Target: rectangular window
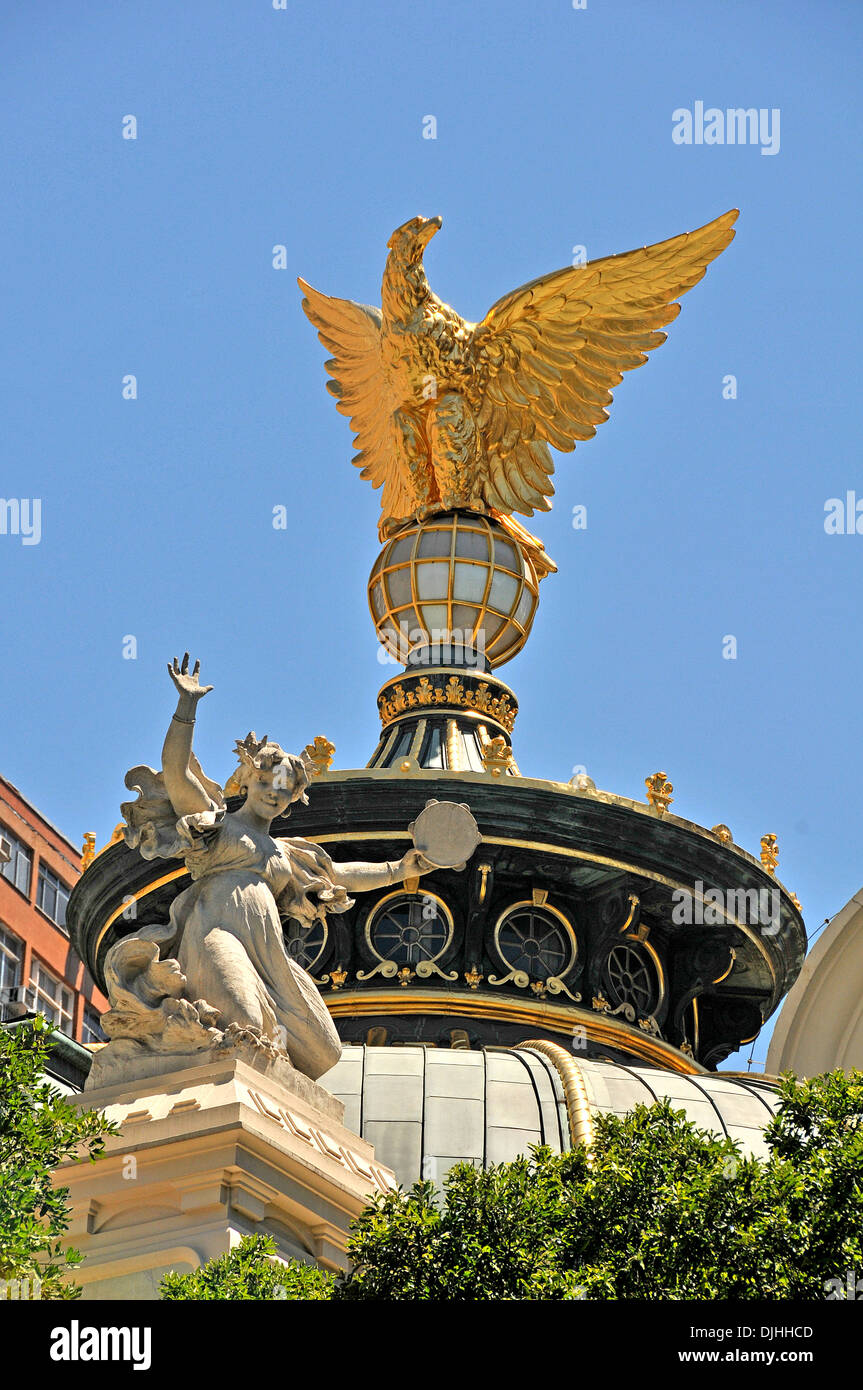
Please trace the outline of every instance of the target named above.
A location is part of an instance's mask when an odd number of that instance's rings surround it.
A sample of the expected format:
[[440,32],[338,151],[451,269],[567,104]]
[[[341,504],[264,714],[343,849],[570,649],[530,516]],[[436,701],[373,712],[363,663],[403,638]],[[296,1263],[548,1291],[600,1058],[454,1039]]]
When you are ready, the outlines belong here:
[[0,874],[29,898],[31,880],[32,862],[32,851],[15,837],[4,825],[0,824],[0,833],[9,843],[11,856],[8,863],[3,863],[0,867]]
[[40,862],[37,891],[37,906],[60,927],[65,927],[67,905],[70,891],[65,884],[42,863]]
[[73,992],[53,975],[39,962],[34,960],[30,983],[35,996],[34,1009],[42,1014],[61,1031],[71,1036],[73,1019]]
[[17,987],[21,981],[21,967],[23,955],[23,942],[0,925],[0,991]]
[[100,1014],[90,1005],[85,1004],[82,1025],[82,1043],[86,1044],[108,1041],[102,1029],[100,1023]]
[[426,743],[420,758],[421,766],[429,768],[443,768],[441,729],[439,725],[435,725],[431,730],[430,734],[426,736]]

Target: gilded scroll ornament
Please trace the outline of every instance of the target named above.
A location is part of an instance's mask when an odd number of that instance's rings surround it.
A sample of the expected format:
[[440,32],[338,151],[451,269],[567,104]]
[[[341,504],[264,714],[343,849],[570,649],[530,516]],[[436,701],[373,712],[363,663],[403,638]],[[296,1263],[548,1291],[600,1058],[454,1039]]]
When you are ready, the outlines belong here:
[[511,983],[515,984],[519,988],[524,989],[528,987],[530,983],[530,977],[524,970],[512,969],[504,977],[488,976],[488,984],[496,987]]
[[582,999],[582,995],[579,991],[571,992],[560,977],[553,976],[546,979],[545,984],[546,991],[550,994],[555,995],[563,993],[574,1003],[580,1003]]
[[417,963],[416,970],[417,977],[421,979],[428,979],[435,975],[449,983],[455,982],[458,978],[458,971],[454,970],[448,973],[441,970],[437,964],[431,960],[424,960]]

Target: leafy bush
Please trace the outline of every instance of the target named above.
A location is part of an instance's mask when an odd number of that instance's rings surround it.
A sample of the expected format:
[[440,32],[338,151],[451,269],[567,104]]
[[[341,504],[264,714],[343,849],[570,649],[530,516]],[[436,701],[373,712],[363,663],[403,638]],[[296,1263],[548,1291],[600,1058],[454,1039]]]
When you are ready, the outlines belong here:
[[68,1188],[54,1186],[52,1170],[73,1156],[95,1158],[104,1149],[104,1136],[118,1131],[100,1112],[82,1111],[70,1105],[43,1077],[53,1029],[41,1015],[11,1027],[0,1027],[0,1297],[19,1296],[65,1301],[79,1297],[81,1289],[65,1275],[82,1260],[79,1252],[72,1248],[63,1251],[61,1239],[69,1226]]
[[315,1267],[294,1260],[284,1264],[275,1259],[277,1247],[272,1236],[255,1234],[244,1237],[234,1249],[212,1259],[196,1271],[183,1274],[172,1272],[163,1277],[160,1287],[161,1299],[170,1301],[185,1300],[317,1300],[330,1298],[335,1277]]
[[803,1083],[784,1079],[779,1112],[765,1131],[768,1159],[742,1158],[736,1144],[701,1131],[668,1104],[638,1108],[624,1117],[596,1115],[594,1147],[560,1155],[540,1147],[524,1158],[484,1170],[462,1163],[449,1172],[442,1193],[428,1182],[377,1197],[359,1219],[348,1248],[354,1269],[335,1286],[335,1299],[482,1300],[521,1299],[824,1299],[830,1283],[863,1266],[863,1073],[834,1073]]

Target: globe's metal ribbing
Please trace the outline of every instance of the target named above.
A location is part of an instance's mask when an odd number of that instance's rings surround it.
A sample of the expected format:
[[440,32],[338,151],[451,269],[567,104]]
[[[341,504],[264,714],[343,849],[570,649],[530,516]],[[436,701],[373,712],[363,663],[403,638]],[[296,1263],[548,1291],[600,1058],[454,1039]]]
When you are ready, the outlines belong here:
[[538,605],[538,579],[530,557],[499,522],[477,513],[440,513],[423,521],[410,522],[385,544],[373,568],[369,582],[369,603],[379,639],[395,658],[406,663],[409,651],[420,644],[459,642],[482,651],[493,667],[510,659],[525,645]]

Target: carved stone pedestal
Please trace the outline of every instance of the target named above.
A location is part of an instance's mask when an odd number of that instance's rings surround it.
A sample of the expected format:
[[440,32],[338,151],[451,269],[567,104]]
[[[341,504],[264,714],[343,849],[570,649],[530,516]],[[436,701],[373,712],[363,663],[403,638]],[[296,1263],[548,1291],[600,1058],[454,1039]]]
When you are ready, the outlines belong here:
[[72,1102],[83,1108],[99,1108],[123,1127],[120,1137],[109,1139],[98,1161],[66,1164],[57,1171],[57,1183],[68,1187],[74,1214],[67,1241],[85,1256],[75,1275],[87,1300],[157,1299],[160,1276],[168,1270],[187,1271],[235,1246],[245,1233],[271,1233],[282,1256],[303,1259],[329,1269],[345,1268],[347,1230],[373,1191],[395,1186],[392,1172],[374,1161],[374,1148],[342,1126],[343,1104],[285,1063],[277,1066],[235,1056],[159,1076],[89,1090]]

